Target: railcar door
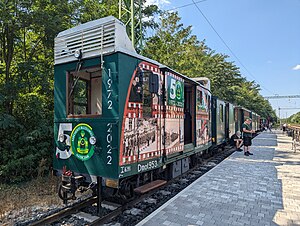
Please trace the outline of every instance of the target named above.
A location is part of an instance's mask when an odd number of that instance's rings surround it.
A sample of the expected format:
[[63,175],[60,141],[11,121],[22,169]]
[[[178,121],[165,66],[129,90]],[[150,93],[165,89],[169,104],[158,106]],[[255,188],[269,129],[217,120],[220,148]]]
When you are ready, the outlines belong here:
[[234,112],[234,108],[233,104],[229,103],[226,103],[226,112],[225,116],[226,134],[226,139],[230,139],[231,136],[236,132],[235,129]]
[[225,140],[225,105],[224,101],[219,100],[217,97],[213,97],[212,102],[212,136],[213,144],[216,145],[223,143]]
[[184,90],[185,88],[183,79],[174,73],[167,71],[166,70],[164,74],[165,78],[165,85],[164,83],[165,90],[165,94],[166,102],[165,100],[164,124],[163,128],[164,132],[164,137],[163,141],[164,147],[164,155],[166,158],[170,158],[174,156],[178,155],[178,153],[184,150],[184,133],[185,135],[184,126],[184,110],[183,112],[184,106]]
[[230,131],[229,126],[229,103],[226,103],[225,108],[225,135],[226,139],[229,139],[230,137],[229,132],[230,134],[229,129]]
[[194,132],[193,125],[193,120],[195,112],[194,110],[193,97],[193,88],[191,85],[185,84],[184,97],[185,95],[184,110],[184,145],[192,143],[193,139],[193,130]]
[[242,128],[241,127],[243,123],[243,111],[240,107],[236,107],[234,111],[235,111],[235,120],[236,124],[235,127],[235,131],[242,131]]
[[217,144],[220,144],[224,142],[226,138],[225,135],[225,103],[223,101],[219,100],[217,100],[217,133]]

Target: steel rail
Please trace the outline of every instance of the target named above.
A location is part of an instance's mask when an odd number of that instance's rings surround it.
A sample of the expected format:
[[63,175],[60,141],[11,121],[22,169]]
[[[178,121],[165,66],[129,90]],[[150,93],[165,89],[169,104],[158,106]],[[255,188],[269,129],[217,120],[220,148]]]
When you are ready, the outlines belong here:
[[45,224],[49,224],[54,222],[62,218],[70,215],[87,206],[91,205],[96,202],[97,202],[97,197],[91,197],[77,204],[75,204],[72,206],[65,208],[58,212],[50,215],[44,218],[29,224],[31,226],[44,226]]
[[174,182],[172,179],[165,184],[164,185],[150,191],[145,194],[141,195],[138,197],[128,202],[121,206],[104,216],[88,224],[88,226],[93,226],[102,225],[113,219],[119,215],[122,214],[123,211],[131,207],[145,199],[149,197],[159,190]]
[[90,226],[102,225],[106,223],[121,214],[122,214],[123,211],[139,202],[148,197],[158,190],[159,188],[163,188],[161,187],[160,186],[157,190],[155,189],[151,192],[141,196],[140,197],[129,202],[124,205],[121,206],[104,216],[88,224]]

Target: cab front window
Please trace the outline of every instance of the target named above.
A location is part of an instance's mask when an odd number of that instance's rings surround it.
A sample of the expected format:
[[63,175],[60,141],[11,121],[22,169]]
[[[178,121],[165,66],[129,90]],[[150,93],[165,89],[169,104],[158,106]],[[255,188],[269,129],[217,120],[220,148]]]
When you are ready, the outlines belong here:
[[90,68],[78,71],[69,72],[67,76],[67,113],[68,117],[90,116],[93,115],[97,116],[102,114],[102,76],[101,71],[99,67],[93,67],[95,68]]

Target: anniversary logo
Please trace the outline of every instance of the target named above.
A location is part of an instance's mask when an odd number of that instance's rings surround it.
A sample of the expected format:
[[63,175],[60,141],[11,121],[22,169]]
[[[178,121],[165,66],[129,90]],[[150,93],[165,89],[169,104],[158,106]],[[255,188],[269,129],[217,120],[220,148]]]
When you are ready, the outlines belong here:
[[91,127],[89,125],[80,123],[73,130],[71,134],[71,149],[73,154],[79,159],[83,161],[85,161],[89,159],[93,156],[95,147],[96,139],[93,132]]
[[181,107],[181,109],[184,105],[183,98],[184,100],[184,87],[183,82],[180,81],[170,76],[168,78],[168,105],[173,106]]

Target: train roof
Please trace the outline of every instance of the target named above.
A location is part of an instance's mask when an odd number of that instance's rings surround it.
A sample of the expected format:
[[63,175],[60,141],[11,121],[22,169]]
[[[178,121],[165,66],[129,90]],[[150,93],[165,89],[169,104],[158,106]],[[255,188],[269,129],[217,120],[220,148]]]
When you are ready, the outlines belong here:
[[168,70],[178,75],[193,84],[199,85],[205,89],[210,91],[210,87],[205,87],[201,82],[188,77],[174,70],[169,67],[158,62],[138,54],[132,45],[132,43],[127,34],[125,25],[113,16],[109,16],[103,18],[84,23],[59,33],[55,39],[54,55],[55,65],[60,64],[77,61],[78,60],[75,56],[75,51],[80,50],[82,54],[82,59],[86,59],[103,55],[108,55],[116,52],[120,52],[140,59],[158,65],[160,69]]
[[239,108],[243,110],[245,110],[252,113],[252,114],[256,114],[255,115],[260,117],[260,115],[253,111],[241,106],[235,106],[235,108]]
[[[210,87],[208,88],[204,86],[206,85],[201,84],[200,81],[193,80],[195,79],[193,78],[187,77],[187,76],[180,73],[174,70],[169,67],[158,62],[156,63],[159,65],[160,69],[166,69],[170,71],[175,73],[176,74],[180,76],[184,79],[188,81],[193,84],[198,85],[207,90],[210,91]],[[209,80],[208,77],[207,79]]]
[[235,107],[237,107],[235,104],[223,99],[222,99],[215,95],[213,95],[212,98],[218,99],[218,100],[223,102],[226,103],[233,105]]

